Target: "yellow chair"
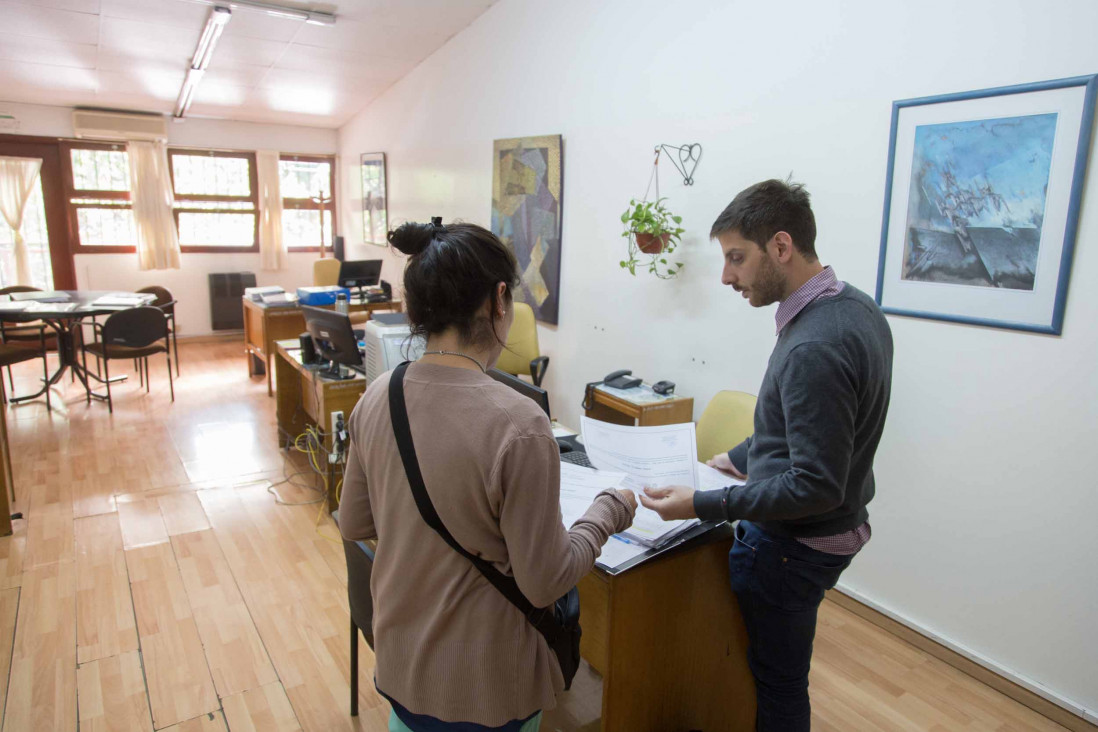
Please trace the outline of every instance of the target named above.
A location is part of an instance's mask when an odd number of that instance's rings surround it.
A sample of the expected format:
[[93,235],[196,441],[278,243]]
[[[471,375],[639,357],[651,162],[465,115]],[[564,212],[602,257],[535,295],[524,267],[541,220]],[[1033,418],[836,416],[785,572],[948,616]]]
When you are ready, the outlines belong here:
[[549,357],[540,355],[538,342],[535,317],[532,309],[528,304],[514,301],[514,319],[506,341],[506,346],[501,353],[496,366],[498,370],[518,376],[526,374],[530,375],[535,385],[540,386],[549,362]]
[[313,286],[319,287],[326,286],[334,286],[338,285],[341,262],[333,258],[323,258],[315,261],[313,268]]
[[704,461],[708,460],[718,453],[728,451],[754,433],[753,418],[757,397],[744,392],[724,390],[717,393],[707,405],[696,426],[697,453],[699,460]]

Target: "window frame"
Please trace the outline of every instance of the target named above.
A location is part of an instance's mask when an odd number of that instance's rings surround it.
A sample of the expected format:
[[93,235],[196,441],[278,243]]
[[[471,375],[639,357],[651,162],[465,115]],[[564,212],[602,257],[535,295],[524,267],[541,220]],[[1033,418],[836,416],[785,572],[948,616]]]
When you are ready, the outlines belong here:
[[181,253],[259,253],[259,226],[260,210],[258,198],[258,178],[256,164],[255,151],[206,149],[202,148],[170,147],[167,150],[169,172],[175,204],[173,208],[173,218],[179,235],[179,213],[218,213],[209,209],[191,208],[180,204],[180,196],[175,192],[174,166],[171,160],[173,154],[207,157],[245,159],[249,161],[249,182],[251,195],[247,197],[200,194],[188,194],[184,199],[190,201],[215,202],[250,202],[253,206],[252,213],[254,218],[252,244],[247,247],[208,245],[185,245],[180,243]]
[[76,189],[72,160],[72,150],[77,149],[120,151],[126,151],[126,143],[95,142],[80,140],[60,140],[61,154],[62,182],[65,199],[66,218],[72,254],[105,253],[136,253],[136,247],[128,245],[84,245],[80,239],[79,218],[78,210],[82,208],[103,208],[99,205],[74,203],[73,200],[78,198],[123,200],[129,203],[129,210],[133,210],[130,191],[80,190]]
[[[337,160],[335,155],[280,153],[279,162],[288,161],[329,163],[329,187],[331,194],[331,200],[323,209],[331,211],[332,228],[331,237],[333,245],[325,247],[324,252],[333,252],[336,233],[339,229],[336,184],[336,174]],[[281,198],[283,211],[288,209],[297,210],[316,210],[316,204],[309,199],[282,197]],[[286,249],[287,253],[320,253],[320,245],[298,247],[292,247],[287,244]]]

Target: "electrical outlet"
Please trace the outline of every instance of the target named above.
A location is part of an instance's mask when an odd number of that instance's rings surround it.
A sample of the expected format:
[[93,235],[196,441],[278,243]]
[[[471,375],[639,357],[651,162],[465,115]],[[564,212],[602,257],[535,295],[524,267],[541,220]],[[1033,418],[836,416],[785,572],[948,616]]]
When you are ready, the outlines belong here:
[[344,419],[343,411],[332,411],[330,414],[330,431],[333,435],[337,430],[339,425]]

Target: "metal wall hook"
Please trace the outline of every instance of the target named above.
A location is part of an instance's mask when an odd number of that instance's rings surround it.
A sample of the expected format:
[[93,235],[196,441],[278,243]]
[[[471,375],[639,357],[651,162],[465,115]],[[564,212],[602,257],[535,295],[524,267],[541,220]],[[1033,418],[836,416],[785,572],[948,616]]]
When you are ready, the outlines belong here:
[[694,183],[693,175],[701,158],[702,150],[700,143],[689,143],[679,146],[661,144],[657,145],[654,150],[656,157],[654,165],[658,165],[659,157],[661,152],[667,155],[676,168],[683,177],[683,184],[688,186]]

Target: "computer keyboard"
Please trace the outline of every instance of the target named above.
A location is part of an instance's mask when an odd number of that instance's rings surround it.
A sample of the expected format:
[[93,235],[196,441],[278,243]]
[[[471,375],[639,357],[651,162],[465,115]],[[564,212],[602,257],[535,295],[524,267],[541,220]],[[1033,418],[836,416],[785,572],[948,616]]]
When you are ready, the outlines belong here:
[[579,450],[573,450],[573,451],[561,453],[560,458],[562,462],[566,462],[585,467],[593,468],[594,467],[589,460],[586,452]]

